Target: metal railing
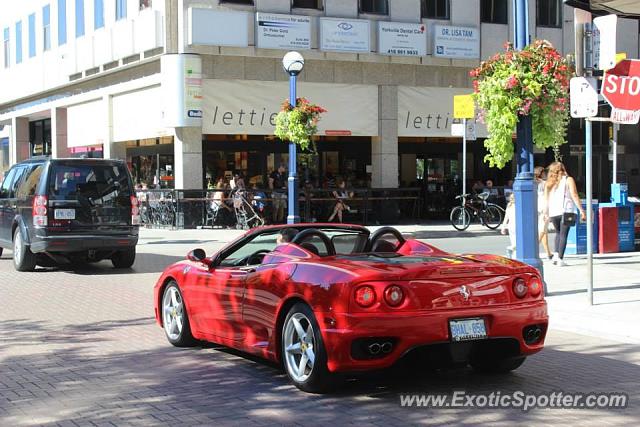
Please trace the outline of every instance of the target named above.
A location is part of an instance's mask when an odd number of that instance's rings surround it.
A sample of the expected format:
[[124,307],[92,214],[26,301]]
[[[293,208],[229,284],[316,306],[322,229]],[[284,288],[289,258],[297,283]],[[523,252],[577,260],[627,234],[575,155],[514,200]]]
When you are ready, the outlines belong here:
[[[232,227],[238,225],[231,190],[223,190],[222,195],[216,190],[191,190],[155,189],[153,190],[138,190],[136,194],[139,200],[142,224],[147,227],[180,229],[206,227]],[[343,222],[367,225],[380,224],[395,224],[417,220],[421,214],[422,204],[419,188],[380,189],[370,188],[353,188],[342,190],[349,196],[342,199],[345,206],[342,210]],[[338,201],[336,189],[301,189],[299,200],[299,210],[302,222],[326,222],[333,212]],[[286,203],[280,221],[274,221],[274,200],[272,191],[247,189],[245,196],[247,201],[257,213],[268,224],[286,221]]]

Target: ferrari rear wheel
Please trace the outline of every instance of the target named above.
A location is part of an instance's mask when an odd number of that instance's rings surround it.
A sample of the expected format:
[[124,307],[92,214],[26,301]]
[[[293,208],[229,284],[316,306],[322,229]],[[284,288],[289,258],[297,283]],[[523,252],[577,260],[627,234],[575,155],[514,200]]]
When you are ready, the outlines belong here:
[[284,367],[289,378],[299,389],[312,393],[321,393],[327,391],[333,383],[333,377],[327,368],[327,357],[319,327],[312,310],[307,304],[297,303],[290,310],[285,320],[282,331],[282,356]]
[[164,291],[162,301],[162,322],[165,333],[169,342],[175,346],[180,347],[190,347],[197,344],[197,340],[195,340],[191,333],[189,321],[185,305],[179,287],[175,281],[169,282]]
[[486,373],[506,373],[514,370],[521,366],[527,357],[522,356],[520,357],[490,359],[488,358],[484,358],[476,360],[472,360],[470,364],[475,371]]

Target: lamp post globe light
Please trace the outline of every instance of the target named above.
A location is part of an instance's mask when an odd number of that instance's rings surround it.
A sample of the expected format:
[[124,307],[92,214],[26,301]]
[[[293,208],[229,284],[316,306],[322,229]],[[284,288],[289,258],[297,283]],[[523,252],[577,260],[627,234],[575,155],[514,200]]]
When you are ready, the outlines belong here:
[[[289,141],[289,156],[288,195],[288,208],[287,223],[291,224],[300,222],[298,203],[297,160],[297,148],[295,142]],[[290,89],[289,100],[291,106],[295,108],[297,99],[296,90],[296,81],[297,77],[304,68],[304,58],[299,52],[291,51],[284,55],[282,62],[284,70],[289,76]]]

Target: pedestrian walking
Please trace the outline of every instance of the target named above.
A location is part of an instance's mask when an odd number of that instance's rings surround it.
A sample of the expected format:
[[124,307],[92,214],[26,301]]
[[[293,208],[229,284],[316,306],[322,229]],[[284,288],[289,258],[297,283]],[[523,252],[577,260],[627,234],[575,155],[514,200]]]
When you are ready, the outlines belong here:
[[510,244],[507,248],[507,256],[510,258],[515,258],[516,244],[516,224],[515,219],[516,215],[515,208],[515,194],[511,193],[508,198],[508,203],[505,210],[505,217],[502,224],[501,234],[509,234]]
[[545,168],[541,166],[537,166],[534,170],[534,176],[537,186],[538,233],[539,237],[539,243],[542,243],[544,249],[549,260],[552,260],[552,253],[550,250],[548,240],[548,227],[549,221],[545,214],[546,210],[545,187],[546,182],[545,177]]
[[561,162],[554,162],[549,166],[547,180],[545,186],[545,219],[548,219],[553,224],[556,231],[554,250],[552,260],[555,265],[562,266],[566,265],[563,259],[567,243],[567,238],[570,228],[576,223],[575,206],[579,210],[581,219],[584,220],[586,215],[578,196],[575,180],[569,176],[563,163]]

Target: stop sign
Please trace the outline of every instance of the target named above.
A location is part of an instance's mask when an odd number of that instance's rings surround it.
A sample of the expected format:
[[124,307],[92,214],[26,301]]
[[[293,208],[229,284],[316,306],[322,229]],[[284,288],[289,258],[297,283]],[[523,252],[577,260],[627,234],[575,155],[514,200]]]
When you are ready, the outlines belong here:
[[620,62],[613,68],[606,71],[601,90],[601,94],[606,101],[613,107],[620,110],[640,110],[640,60],[629,60],[627,59]]

